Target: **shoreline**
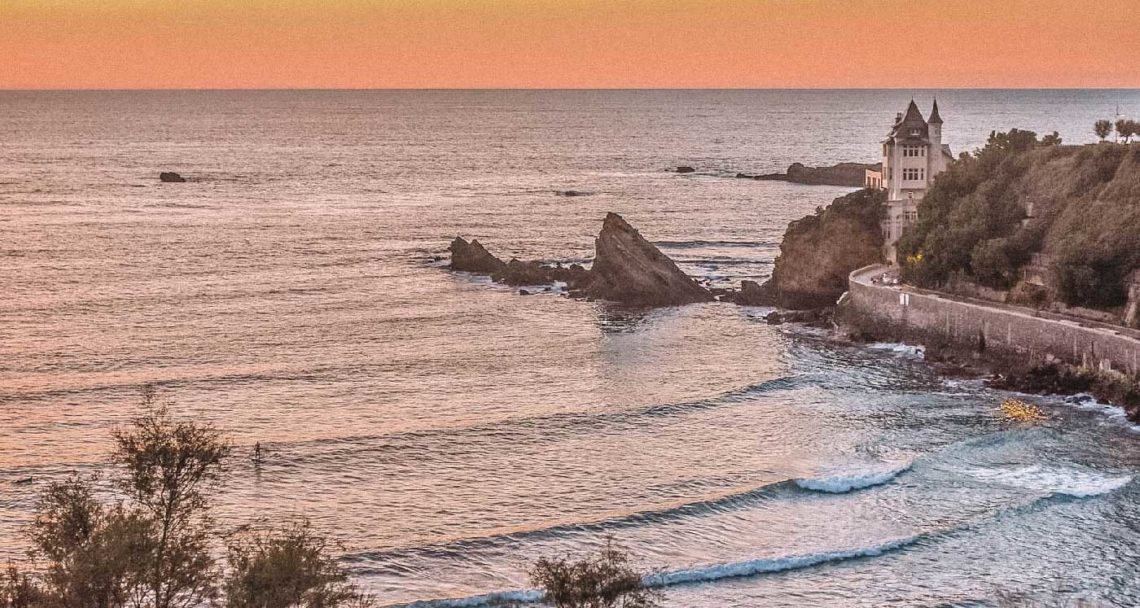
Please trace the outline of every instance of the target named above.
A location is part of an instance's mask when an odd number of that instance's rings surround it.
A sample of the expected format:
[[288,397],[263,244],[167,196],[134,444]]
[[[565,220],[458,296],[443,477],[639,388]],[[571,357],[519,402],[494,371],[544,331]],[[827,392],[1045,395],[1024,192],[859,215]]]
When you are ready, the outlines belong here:
[[1019,311],[971,302],[962,302],[933,293],[872,284],[867,278],[885,268],[874,264],[850,273],[850,289],[837,306],[835,323],[854,342],[891,342],[924,346],[926,358],[940,374],[961,377],[983,377],[989,387],[1031,394],[1066,396],[1088,393],[1104,404],[1122,408],[1130,422],[1140,423],[1140,375],[1135,368],[1140,342],[1129,332],[1079,325],[1068,321],[1034,316]]

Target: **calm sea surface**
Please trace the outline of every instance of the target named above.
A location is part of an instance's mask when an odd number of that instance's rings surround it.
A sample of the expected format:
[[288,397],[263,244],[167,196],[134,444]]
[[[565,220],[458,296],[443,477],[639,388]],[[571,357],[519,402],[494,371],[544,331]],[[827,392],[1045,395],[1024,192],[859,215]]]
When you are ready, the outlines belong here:
[[[102,467],[110,448],[109,431],[133,414],[142,386],[155,383],[181,413],[227,428],[242,452],[259,441],[268,455],[259,467],[237,458],[217,512],[227,526],[258,517],[306,516],[345,544],[345,566],[386,604],[456,605],[447,598],[527,597],[525,567],[535,557],[591,549],[611,535],[655,571],[669,607],[778,606],[993,606],[1002,597],[1126,606],[1140,604],[1140,434],[1110,410],[1036,398],[1054,419],[1035,428],[1006,425],[994,413],[1004,394],[932,375],[914,351],[894,346],[850,347],[828,343],[807,330],[766,325],[765,310],[716,303],[633,313],[547,294],[525,297],[481,279],[449,273],[434,260],[456,234],[479,239],[500,256],[586,262],[605,211],[618,211],[689,272],[719,286],[768,276],[785,225],[847,190],[730,178],[804,164],[877,160],[878,143],[912,95],[928,113],[932,91],[780,91],[580,92],[1,92],[0,114],[0,560],[20,556],[36,494],[49,480]],[[980,146],[991,129],[1057,130],[1068,143],[1090,142],[1095,118],[1140,114],[1139,91],[937,91],[946,139],[956,153]],[[160,184],[157,173],[181,171],[190,183]],[[665,171],[681,164],[697,167],[695,176]],[[555,193],[572,189],[592,194],[568,199]]]

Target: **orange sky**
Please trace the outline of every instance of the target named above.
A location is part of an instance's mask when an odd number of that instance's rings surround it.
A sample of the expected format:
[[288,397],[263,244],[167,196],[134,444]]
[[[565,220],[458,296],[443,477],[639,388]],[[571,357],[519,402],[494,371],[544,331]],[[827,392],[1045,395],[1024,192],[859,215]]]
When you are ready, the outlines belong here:
[[1140,36],[1126,30],[1137,14],[1136,0],[231,0],[0,0],[0,88],[295,88],[860,87],[1140,87]]

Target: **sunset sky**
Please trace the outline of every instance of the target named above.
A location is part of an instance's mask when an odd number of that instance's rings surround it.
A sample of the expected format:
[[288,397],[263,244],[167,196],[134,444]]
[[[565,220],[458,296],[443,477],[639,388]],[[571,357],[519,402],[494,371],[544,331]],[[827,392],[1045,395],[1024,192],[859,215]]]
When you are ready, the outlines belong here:
[[1136,0],[395,0],[0,0],[0,88],[387,88],[836,87],[1140,87],[1140,37],[1126,24],[1136,22]]

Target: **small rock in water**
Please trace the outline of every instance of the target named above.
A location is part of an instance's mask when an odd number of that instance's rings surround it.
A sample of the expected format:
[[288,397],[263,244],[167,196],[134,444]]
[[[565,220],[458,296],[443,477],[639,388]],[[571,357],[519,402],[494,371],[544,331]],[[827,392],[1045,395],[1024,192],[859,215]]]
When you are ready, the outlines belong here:
[[525,296],[529,295],[533,294],[529,291],[525,289],[519,289],[519,295]]
[[159,176],[161,182],[170,183],[181,183],[186,182],[186,179],[179,174],[175,172],[161,172]]
[[695,168],[688,166],[678,166],[675,171],[680,174],[695,173]]

